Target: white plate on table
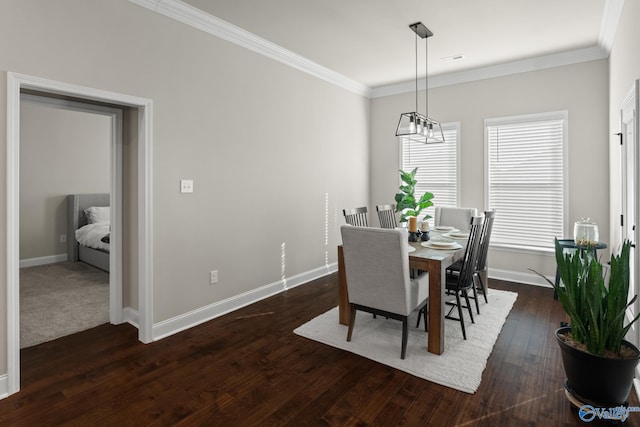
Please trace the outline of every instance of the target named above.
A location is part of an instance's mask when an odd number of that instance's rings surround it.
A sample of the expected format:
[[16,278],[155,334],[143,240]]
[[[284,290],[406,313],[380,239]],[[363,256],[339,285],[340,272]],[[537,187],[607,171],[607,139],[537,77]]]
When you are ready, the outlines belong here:
[[454,227],[452,226],[434,226],[435,230],[442,231],[453,231],[454,229]]
[[451,231],[444,236],[455,239],[468,239],[469,237],[469,233],[467,232],[462,232],[458,230],[459,231]]
[[434,239],[421,243],[422,246],[433,249],[445,250],[449,250],[458,249],[462,247],[460,244],[454,241],[449,241],[433,240]]
[[408,249],[408,251],[406,252],[410,253],[415,251],[416,249],[415,247],[411,246],[409,246]]

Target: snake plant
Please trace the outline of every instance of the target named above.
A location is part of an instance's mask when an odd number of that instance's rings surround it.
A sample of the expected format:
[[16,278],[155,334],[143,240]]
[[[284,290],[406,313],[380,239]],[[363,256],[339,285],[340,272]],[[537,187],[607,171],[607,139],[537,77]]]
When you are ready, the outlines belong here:
[[630,268],[629,263],[631,242],[625,240],[618,255],[612,254],[610,261],[610,274],[608,287],[605,283],[602,264],[596,257],[592,256],[588,247],[583,253],[579,250],[574,253],[565,253],[556,238],[555,243],[555,251],[558,273],[562,281],[562,285],[557,285],[541,274],[536,272],[555,288],[561,303],[570,320],[571,332],[574,340],[585,345],[587,351],[597,355],[603,355],[608,351],[619,355],[623,339],[633,323],[640,319],[640,313],[626,325],[624,325],[626,309],[636,302],[637,294],[629,301]]

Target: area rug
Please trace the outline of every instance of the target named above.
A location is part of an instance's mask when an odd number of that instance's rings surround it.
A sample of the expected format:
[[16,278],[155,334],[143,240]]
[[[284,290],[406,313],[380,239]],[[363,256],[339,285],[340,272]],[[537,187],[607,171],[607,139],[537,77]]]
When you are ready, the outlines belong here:
[[416,328],[417,313],[409,318],[409,335],[405,360],[400,359],[402,325],[400,321],[373,316],[364,312],[357,312],[351,343],[346,341],[347,327],[338,323],[338,308],[336,307],[313,319],[294,330],[295,334],[335,347],[348,351],[403,371],[423,379],[472,394],[478,389],[486,363],[504,323],[517,297],[517,293],[491,289],[489,293],[489,303],[485,304],[481,297],[480,315],[474,314],[475,324],[471,324],[467,312],[465,318],[467,340],[463,339],[459,322],[445,319],[445,351],[441,356],[426,352],[427,338],[422,321],[420,329]]

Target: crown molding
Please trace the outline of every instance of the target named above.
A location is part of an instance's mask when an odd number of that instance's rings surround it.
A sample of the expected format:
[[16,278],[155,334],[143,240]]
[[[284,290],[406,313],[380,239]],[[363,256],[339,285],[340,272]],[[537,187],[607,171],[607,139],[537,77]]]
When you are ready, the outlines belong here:
[[[429,88],[435,88],[516,74],[596,60],[607,58],[609,53],[599,47],[592,47],[560,53],[542,56],[490,66],[429,77]],[[411,92],[415,92],[415,80],[372,88],[370,98],[375,98]],[[424,81],[418,83],[418,90],[425,90],[425,84]]]
[[610,53],[614,41],[615,35],[617,29],[624,5],[624,0],[606,0],[604,8],[604,12],[599,35],[598,45],[608,53]]
[[[210,34],[328,82],[359,95],[370,98],[376,98],[415,91],[415,80],[371,88],[243,29],[191,6],[179,0],[128,0],[130,2]],[[624,0],[606,0],[604,14],[597,46],[527,59],[429,77],[429,88],[434,88],[481,80],[607,58],[614,40],[616,30],[624,4]],[[425,90],[424,82],[419,82],[418,90]]]
[[178,0],[129,0],[130,2],[176,20],[185,24],[272,59],[321,79],[362,96],[370,97],[371,88],[323,66],[267,40]]

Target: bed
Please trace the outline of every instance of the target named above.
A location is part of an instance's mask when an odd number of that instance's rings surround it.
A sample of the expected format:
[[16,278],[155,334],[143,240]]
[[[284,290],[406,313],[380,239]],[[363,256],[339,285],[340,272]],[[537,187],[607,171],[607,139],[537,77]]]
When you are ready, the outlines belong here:
[[110,196],[107,192],[98,194],[73,194],[67,196],[67,237],[68,261],[81,261],[109,272],[109,247],[110,231],[109,214]]

